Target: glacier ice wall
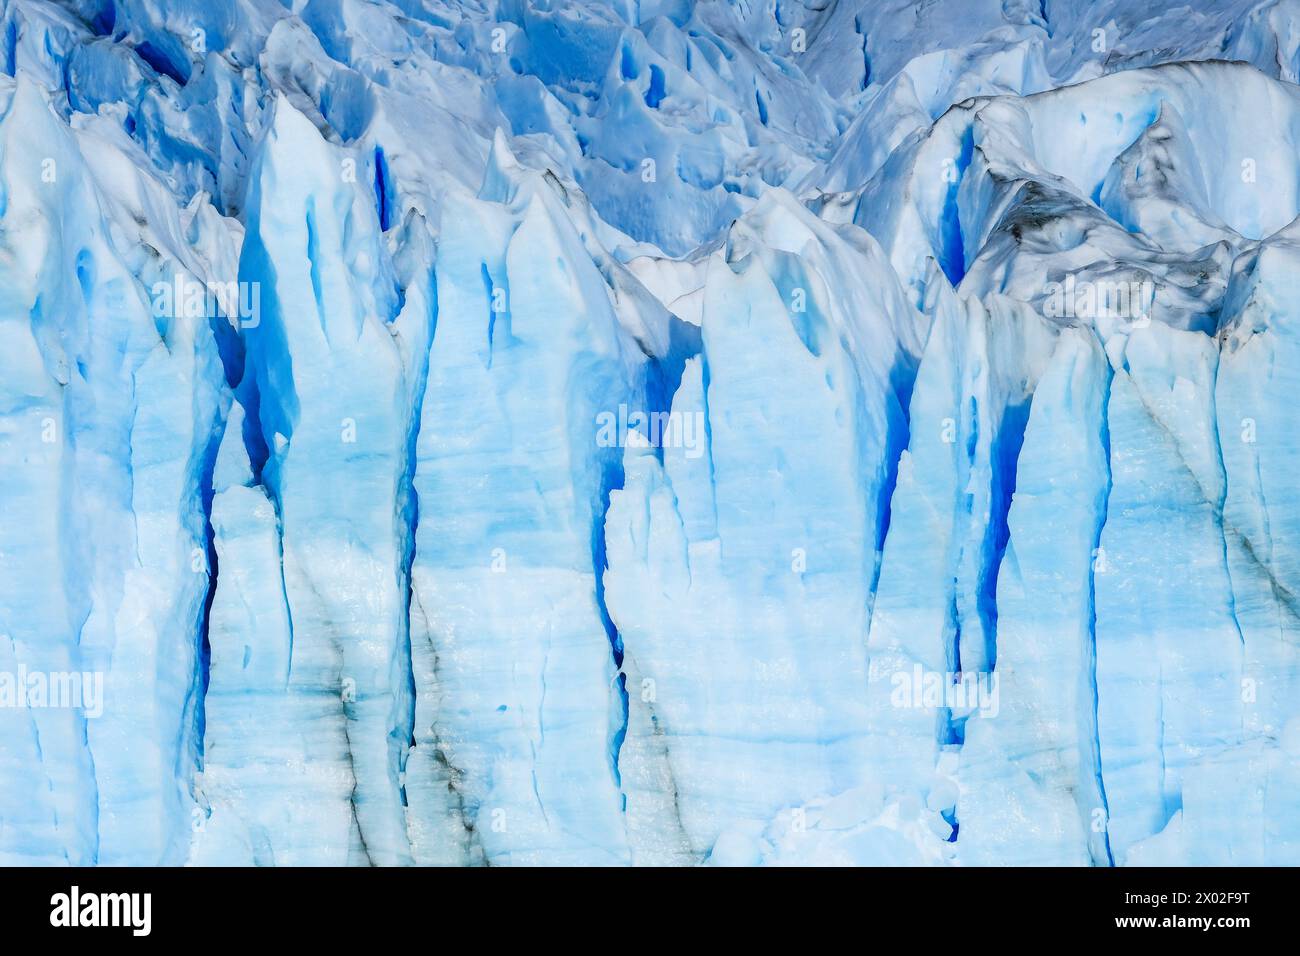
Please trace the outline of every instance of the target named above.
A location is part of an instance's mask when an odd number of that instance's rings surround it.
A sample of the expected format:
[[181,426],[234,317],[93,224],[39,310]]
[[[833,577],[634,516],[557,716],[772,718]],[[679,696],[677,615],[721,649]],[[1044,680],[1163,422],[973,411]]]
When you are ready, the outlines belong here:
[[1300,382],[1300,4],[1287,0],[1057,2],[670,0],[6,0],[0,22],[0,863],[85,865],[1300,864],[1300,498],[1290,404]]

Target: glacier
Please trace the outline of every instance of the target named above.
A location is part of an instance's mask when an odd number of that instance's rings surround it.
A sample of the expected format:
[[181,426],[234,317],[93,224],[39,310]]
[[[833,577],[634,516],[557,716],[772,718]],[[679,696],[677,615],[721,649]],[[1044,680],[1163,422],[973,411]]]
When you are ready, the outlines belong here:
[[3,0],[0,31],[0,865],[1063,866],[1300,865],[1300,438],[1288,410],[1300,383],[1300,8],[1298,0],[926,0]]

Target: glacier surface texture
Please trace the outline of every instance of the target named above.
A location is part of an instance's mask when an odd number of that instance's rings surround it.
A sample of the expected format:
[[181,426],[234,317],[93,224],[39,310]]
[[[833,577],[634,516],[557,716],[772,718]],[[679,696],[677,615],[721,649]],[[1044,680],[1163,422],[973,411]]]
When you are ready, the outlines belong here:
[[1096,865],[1300,864],[1300,0],[462,0],[6,0],[0,28],[0,865]]

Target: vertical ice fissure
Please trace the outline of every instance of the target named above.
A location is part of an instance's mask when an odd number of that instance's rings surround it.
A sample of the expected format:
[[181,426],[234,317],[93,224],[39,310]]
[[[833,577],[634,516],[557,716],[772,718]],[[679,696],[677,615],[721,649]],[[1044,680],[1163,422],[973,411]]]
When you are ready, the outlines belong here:
[[[1100,821],[1093,816],[1084,821],[1088,833],[1097,835],[1096,840],[1090,840],[1089,852],[1094,864],[1115,865],[1109,837],[1110,811],[1107,799],[1102,762],[1099,723],[1099,688],[1097,674],[1097,644],[1096,577],[1099,562],[1104,561],[1101,545],[1101,539],[1108,517],[1112,480],[1109,422],[1110,395],[1114,372],[1107,363],[1105,380],[1100,407],[1100,432],[1106,468],[1106,482],[1101,499],[1092,546],[1093,550],[1089,566],[1088,600],[1089,612],[1087,658],[1085,665],[1091,698],[1088,723],[1091,739],[1091,773],[1095,784],[1101,817]],[[1096,828],[1098,821],[1103,826],[1099,832]]]

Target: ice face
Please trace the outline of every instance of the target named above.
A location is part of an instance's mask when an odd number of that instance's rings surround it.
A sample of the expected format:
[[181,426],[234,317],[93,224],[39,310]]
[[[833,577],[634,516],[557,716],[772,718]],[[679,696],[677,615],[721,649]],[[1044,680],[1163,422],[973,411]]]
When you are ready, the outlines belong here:
[[1290,5],[1238,0],[1209,3],[844,2],[832,5],[408,0],[285,4],[272,0],[11,0],[0,22],[0,863],[233,865],[1300,864],[1293,798],[1299,784],[1300,499],[1290,407],[1297,386],[1300,23]]

